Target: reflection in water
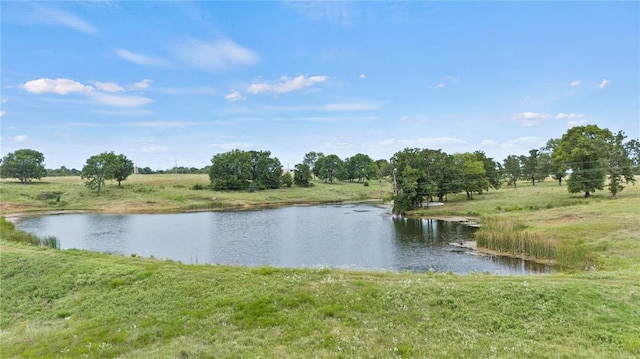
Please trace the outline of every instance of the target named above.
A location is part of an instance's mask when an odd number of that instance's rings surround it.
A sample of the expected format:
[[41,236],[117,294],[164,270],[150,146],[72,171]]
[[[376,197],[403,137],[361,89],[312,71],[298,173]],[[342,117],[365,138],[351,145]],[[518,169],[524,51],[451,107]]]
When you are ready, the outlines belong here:
[[471,240],[475,229],[457,223],[432,220],[393,218],[385,209],[367,205],[329,205],[325,206],[303,206],[254,211],[140,215],[76,214],[21,218],[18,222],[18,228],[42,235],[54,235],[60,240],[61,248],[75,248],[126,255],[134,253],[146,257],[166,258],[188,263],[215,263],[249,266],[313,267],[318,266],[342,267],[379,270],[452,272],[457,273],[482,272],[501,274],[536,273],[549,272],[548,267],[514,258],[475,255],[470,251],[452,246],[448,243]]

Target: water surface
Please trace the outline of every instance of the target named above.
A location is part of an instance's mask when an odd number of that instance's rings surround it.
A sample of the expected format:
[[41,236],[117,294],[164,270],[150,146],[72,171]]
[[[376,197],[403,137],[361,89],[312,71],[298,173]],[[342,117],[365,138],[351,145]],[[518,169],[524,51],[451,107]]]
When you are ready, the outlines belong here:
[[371,270],[383,270],[423,272],[429,271],[463,273],[484,272],[499,274],[516,274],[549,272],[546,266],[513,258],[490,256],[478,256],[450,245],[452,241],[471,240],[474,229],[458,223],[434,220],[397,218],[390,216],[387,209],[366,205],[328,205],[324,206],[298,206],[250,211],[208,212],[169,214],[131,214],[123,215],[86,213],[25,217],[18,220],[18,228],[41,235],[52,235],[58,238],[62,249],[74,248],[125,255],[135,254],[140,256],[174,260],[192,264],[226,264],[248,266],[310,267],[324,266]]

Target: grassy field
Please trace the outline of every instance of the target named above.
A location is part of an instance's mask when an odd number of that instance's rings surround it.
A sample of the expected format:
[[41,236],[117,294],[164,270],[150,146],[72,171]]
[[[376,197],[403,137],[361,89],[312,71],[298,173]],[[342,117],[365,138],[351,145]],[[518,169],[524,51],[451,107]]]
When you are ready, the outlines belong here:
[[209,181],[208,174],[157,174],[155,175],[131,175],[119,188],[115,182],[108,182],[100,194],[85,187],[83,181],[78,177],[51,177],[24,185],[14,180],[0,180],[0,196],[2,203],[0,210],[4,213],[61,210],[85,210],[127,213],[140,212],[147,213],[198,210],[237,209],[260,206],[278,206],[299,203],[319,203],[349,201],[378,200],[382,197],[390,195],[392,188],[389,182],[372,181],[368,187],[360,183],[341,182],[329,184],[318,181],[310,188],[291,187],[276,190],[249,192],[214,192],[210,190],[194,190],[196,186],[207,188]]
[[[413,215],[434,217],[455,216],[474,217],[487,224],[513,223],[518,231],[577,250],[589,265],[550,275],[508,276],[362,272],[328,269],[292,269],[189,265],[168,261],[107,255],[73,250],[60,251],[6,241],[13,229],[2,225],[0,313],[0,358],[105,358],[554,358],[640,358],[640,186],[628,186],[615,200],[603,191],[588,199],[569,194],[564,186],[548,181],[534,187],[523,185],[482,194],[469,201],[463,195],[451,196],[445,205],[417,211]],[[318,184],[310,189],[288,189],[250,193],[230,193],[192,190],[194,184],[206,184],[207,176],[191,175],[132,176],[121,189],[111,183],[99,196],[86,189],[78,178],[57,178],[26,185],[0,181],[0,197],[4,213],[74,209],[130,212],[175,211],[214,208],[221,202],[228,208],[310,202],[375,199],[389,195],[390,184]]]
[[323,269],[288,269],[185,265],[174,262],[106,255],[72,250],[62,251],[2,242],[0,338],[3,358],[354,358],[632,358],[640,357],[640,277],[636,271],[590,272],[568,275],[509,276],[358,272]]

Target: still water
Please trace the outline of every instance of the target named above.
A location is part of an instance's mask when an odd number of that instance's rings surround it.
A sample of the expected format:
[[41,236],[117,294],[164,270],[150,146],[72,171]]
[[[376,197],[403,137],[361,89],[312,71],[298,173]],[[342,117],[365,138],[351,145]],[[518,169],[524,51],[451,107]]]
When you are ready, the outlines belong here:
[[382,270],[423,272],[429,271],[463,273],[486,272],[498,274],[548,273],[549,267],[513,258],[474,255],[469,251],[450,246],[451,242],[471,239],[474,229],[457,223],[433,220],[393,218],[386,209],[368,205],[327,205],[323,206],[298,206],[250,211],[181,213],[177,214],[66,214],[21,218],[17,223],[18,228],[43,236],[50,235],[57,237],[62,249],[74,248],[125,255],[136,254],[141,256],[175,260],[190,264],[226,264],[246,266],[309,267],[325,266],[369,270]]

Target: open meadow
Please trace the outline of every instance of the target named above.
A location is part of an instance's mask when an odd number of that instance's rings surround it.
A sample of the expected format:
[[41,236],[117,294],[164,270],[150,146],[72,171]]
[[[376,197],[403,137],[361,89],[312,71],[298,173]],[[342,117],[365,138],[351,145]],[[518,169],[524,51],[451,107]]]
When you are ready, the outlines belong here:
[[[569,194],[565,187],[548,180],[533,187],[524,183],[479,195],[469,202],[464,195],[449,196],[446,204],[418,210],[412,215],[435,217],[458,216],[477,219],[482,223],[511,223],[529,236],[579,251],[582,255],[562,272],[547,275],[497,276],[484,274],[402,273],[329,269],[250,268],[213,265],[186,265],[178,262],[108,255],[75,250],[55,250],[7,241],[15,230],[3,224],[1,248],[0,356],[4,358],[74,358],[78,357],[155,358],[622,358],[640,358],[640,186],[627,186],[615,201],[606,191],[597,192],[590,198]],[[7,180],[0,182],[3,215],[28,211],[83,210],[117,212],[151,212],[249,208],[255,206],[388,199],[392,185],[373,181],[369,186],[347,183],[329,184],[317,183],[311,188],[296,188],[250,193],[219,192],[192,189],[208,183],[206,175],[147,175],[130,177],[121,188],[110,182],[100,196],[88,190],[79,178],[49,178],[25,186]]]

